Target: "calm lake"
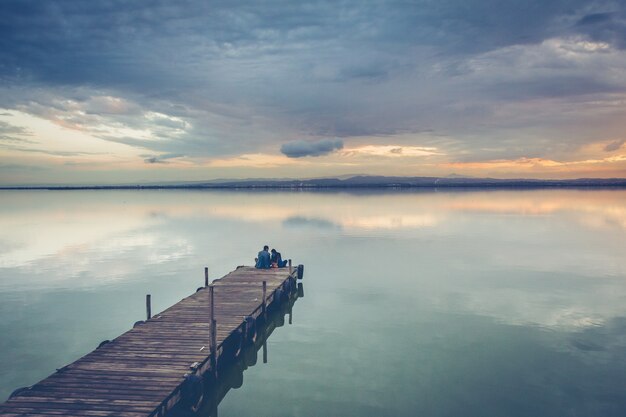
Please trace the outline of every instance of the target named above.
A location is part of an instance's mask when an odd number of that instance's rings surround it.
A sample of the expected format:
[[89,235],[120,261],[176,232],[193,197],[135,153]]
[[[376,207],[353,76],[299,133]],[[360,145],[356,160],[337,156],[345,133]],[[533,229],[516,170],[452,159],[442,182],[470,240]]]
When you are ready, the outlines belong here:
[[245,370],[243,387],[230,391],[219,407],[220,417],[229,416],[574,416],[626,416],[626,190],[596,190],[345,192],[235,192],[166,190],[160,191],[0,191],[0,402],[16,388],[30,385],[94,349],[102,340],[115,338],[145,316],[145,294],[152,294],[153,312],[161,311],[203,286],[205,265],[216,279],[242,264],[250,265],[263,244],[277,248],[285,257],[305,265],[304,296],[293,307],[293,324],[278,328],[267,341],[268,361]]

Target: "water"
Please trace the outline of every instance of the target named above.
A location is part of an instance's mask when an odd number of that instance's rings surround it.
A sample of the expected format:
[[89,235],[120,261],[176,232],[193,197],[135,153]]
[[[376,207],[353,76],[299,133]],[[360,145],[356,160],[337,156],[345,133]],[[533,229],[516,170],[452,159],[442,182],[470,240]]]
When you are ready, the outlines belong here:
[[293,324],[278,328],[267,341],[268,362],[245,370],[243,387],[230,391],[219,407],[219,417],[230,416],[559,416],[626,416],[626,191],[529,190],[525,191],[317,193],[287,192],[208,192],[168,191],[2,191],[0,197],[0,398],[5,399],[14,388],[32,384],[95,348],[102,340],[114,338],[145,316],[144,294],[152,293],[153,313],[164,309],[202,286],[205,264],[213,277],[220,277],[241,264],[249,264],[263,243],[279,249],[285,257],[305,265],[305,296],[294,305]]

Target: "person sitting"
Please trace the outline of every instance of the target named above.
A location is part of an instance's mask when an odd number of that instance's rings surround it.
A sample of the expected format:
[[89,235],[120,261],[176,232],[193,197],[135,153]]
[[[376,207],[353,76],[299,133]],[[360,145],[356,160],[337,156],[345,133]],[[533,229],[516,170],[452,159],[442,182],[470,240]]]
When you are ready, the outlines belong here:
[[272,253],[271,258],[271,264],[278,268],[282,268],[286,266],[287,262],[287,260],[283,261],[282,257],[280,252],[276,251],[276,249],[272,249],[271,252]]
[[261,269],[269,269],[271,265],[270,260],[270,253],[268,252],[269,248],[266,244],[263,248],[263,250],[258,253],[256,262],[255,267]]

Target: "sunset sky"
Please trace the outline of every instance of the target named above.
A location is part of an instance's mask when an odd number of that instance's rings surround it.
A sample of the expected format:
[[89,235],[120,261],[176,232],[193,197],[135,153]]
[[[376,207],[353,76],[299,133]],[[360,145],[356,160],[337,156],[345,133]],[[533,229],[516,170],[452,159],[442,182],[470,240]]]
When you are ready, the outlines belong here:
[[0,184],[100,184],[211,180],[217,178],[302,178],[355,174],[422,176],[462,175],[504,178],[626,177],[626,4],[622,1],[540,0],[314,1],[165,1],[3,0],[0,4]]

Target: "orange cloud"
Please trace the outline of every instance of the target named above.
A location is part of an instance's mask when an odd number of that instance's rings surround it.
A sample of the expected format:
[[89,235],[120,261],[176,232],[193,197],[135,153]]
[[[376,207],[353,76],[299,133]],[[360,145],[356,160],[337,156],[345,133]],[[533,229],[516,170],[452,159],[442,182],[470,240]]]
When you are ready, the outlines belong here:
[[568,161],[558,161],[550,159],[536,158],[503,159],[473,162],[453,162],[442,164],[443,166],[455,169],[481,170],[484,171],[497,170],[499,171],[504,170],[524,172],[532,171],[565,172],[581,170],[586,171],[602,170],[604,168],[609,168],[610,165],[626,162],[626,154],[620,154],[603,158]]
[[353,156],[360,155],[390,157],[414,157],[436,155],[440,154],[437,150],[437,148],[431,147],[410,146],[396,145],[365,145],[359,147],[343,149],[340,153],[344,156]]
[[214,159],[208,162],[206,166],[223,168],[230,167],[251,167],[268,168],[289,165],[302,165],[307,163],[306,161],[298,160],[297,161],[282,155],[276,155],[257,153],[255,154],[243,154],[235,157],[218,159]]

